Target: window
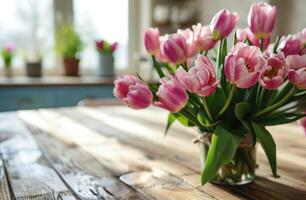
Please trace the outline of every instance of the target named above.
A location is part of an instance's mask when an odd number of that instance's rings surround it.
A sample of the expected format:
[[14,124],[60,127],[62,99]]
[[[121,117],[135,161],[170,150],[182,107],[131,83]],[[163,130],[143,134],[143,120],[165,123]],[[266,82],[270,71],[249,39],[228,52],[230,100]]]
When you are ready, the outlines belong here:
[[[7,44],[14,44],[16,47],[16,54],[13,63],[13,68],[21,68],[27,60],[32,61],[38,57],[43,57],[43,65],[47,68],[55,65],[54,60],[53,43],[54,45],[53,28],[53,21],[52,0],[0,0],[0,28],[1,32],[0,37],[0,46],[2,47]],[[1,60],[1,65],[3,66],[2,58]]]
[[74,0],[74,22],[76,29],[82,36],[86,46],[82,54],[82,59],[81,64],[83,68],[93,68],[97,67],[98,63],[98,56],[95,47],[94,41],[97,39],[103,39],[112,42],[119,42],[119,47],[115,54],[116,61],[115,65],[118,70],[123,69],[127,67],[128,63],[128,0],[86,0],[88,1],[80,0]]

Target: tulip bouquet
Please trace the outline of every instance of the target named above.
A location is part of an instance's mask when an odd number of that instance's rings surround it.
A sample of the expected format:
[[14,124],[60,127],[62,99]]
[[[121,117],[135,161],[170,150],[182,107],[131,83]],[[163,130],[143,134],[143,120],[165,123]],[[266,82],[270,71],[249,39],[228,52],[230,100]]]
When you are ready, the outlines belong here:
[[97,51],[102,54],[111,54],[117,49],[118,45],[118,44],[119,43],[115,42],[111,44],[108,42],[104,40],[96,40],[95,42]]
[[[276,157],[276,147],[273,139],[266,127],[293,122],[305,116],[303,112],[306,108],[299,109],[306,100],[306,29],[294,35],[278,37],[271,43],[271,36],[276,20],[276,8],[266,3],[256,3],[251,6],[248,17],[249,28],[234,30],[239,17],[237,13],[226,10],[221,10],[213,17],[210,26],[194,25],[191,29],[179,30],[174,34],[160,36],[158,28],[151,28],[146,31],[144,39],[147,51],[152,57],[154,66],[161,79],[159,84],[147,83],[138,76],[124,75],[115,81],[114,95],[125,104],[135,109],[144,109],[152,104],[165,109],[169,111],[166,132],[175,120],[188,127],[195,127],[199,130],[200,136],[196,141],[202,143],[202,172],[201,179],[202,185],[209,181],[213,181],[225,184],[244,184],[253,180],[255,171],[255,149],[256,143],[260,143],[269,161],[273,175],[277,178]],[[228,49],[228,37],[233,32],[233,48]]]

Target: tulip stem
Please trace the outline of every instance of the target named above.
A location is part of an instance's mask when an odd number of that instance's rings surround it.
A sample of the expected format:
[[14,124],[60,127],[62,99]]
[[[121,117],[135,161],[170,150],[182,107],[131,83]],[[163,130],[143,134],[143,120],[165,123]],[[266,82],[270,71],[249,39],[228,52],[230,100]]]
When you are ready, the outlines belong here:
[[183,108],[180,112],[186,117],[194,124],[201,128],[202,128],[204,127],[200,124],[202,123],[199,123],[196,117],[194,117],[192,113],[189,112],[191,111],[187,110],[189,109]]
[[211,123],[212,121],[213,123],[213,118],[211,114],[210,110],[208,106],[207,99],[208,98],[204,97],[202,99],[203,103],[203,107]]
[[236,89],[236,85],[232,85],[230,93],[228,98],[225,104],[218,114],[217,117],[217,119],[223,115],[224,113],[228,108],[234,96]]
[[262,103],[263,98],[266,90],[264,89],[266,88],[262,88],[261,92],[260,93],[258,104],[258,108],[261,109]]
[[165,75],[162,70],[159,64],[156,60],[155,56],[152,56],[153,64],[153,65],[157,72],[160,78],[166,77],[165,76]]
[[292,95],[294,95],[296,89],[294,88],[296,87],[292,87],[292,88],[286,96],[278,102],[260,111],[255,113],[255,114],[251,116],[251,119],[253,119],[261,116],[265,114],[278,108],[284,104]]

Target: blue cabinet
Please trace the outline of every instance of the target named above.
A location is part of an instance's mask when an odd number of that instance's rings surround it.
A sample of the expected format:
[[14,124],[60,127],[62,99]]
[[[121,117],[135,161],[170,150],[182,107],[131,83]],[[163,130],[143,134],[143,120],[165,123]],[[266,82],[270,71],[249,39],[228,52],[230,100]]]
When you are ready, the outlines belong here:
[[25,109],[49,108],[53,107],[57,107],[76,106],[78,102],[84,99],[94,99],[109,98],[113,98],[112,89],[113,91],[113,86],[110,84],[103,84],[99,85],[82,85],[60,86],[43,86],[9,87],[0,87],[0,111],[9,111]]

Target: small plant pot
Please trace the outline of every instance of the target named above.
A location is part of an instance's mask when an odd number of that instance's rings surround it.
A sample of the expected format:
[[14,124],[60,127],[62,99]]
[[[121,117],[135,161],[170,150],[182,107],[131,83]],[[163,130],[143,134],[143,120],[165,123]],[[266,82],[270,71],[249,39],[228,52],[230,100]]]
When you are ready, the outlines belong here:
[[99,65],[97,69],[97,75],[101,77],[112,76],[114,76],[114,59],[113,54],[99,54]]
[[41,61],[37,61],[39,62],[27,62],[26,65],[26,73],[28,77],[41,77],[42,75],[42,65]]
[[63,62],[64,66],[64,72],[66,76],[79,76],[79,64],[80,60],[76,58],[64,58]]
[[12,67],[10,66],[5,66],[4,69],[4,76],[7,77],[12,77]]
[[[228,185],[243,185],[251,182],[255,179],[256,159],[256,144],[255,148],[250,142],[248,135],[245,135],[242,141],[239,145],[233,158],[230,163],[223,166],[219,169],[217,174],[210,182],[217,184]],[[205,166],[210,145],[212,133],[203,133],[198,141],[197,141],[200,145],[200,152],[201,170],[203,170]]]

